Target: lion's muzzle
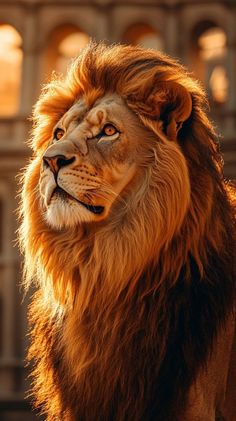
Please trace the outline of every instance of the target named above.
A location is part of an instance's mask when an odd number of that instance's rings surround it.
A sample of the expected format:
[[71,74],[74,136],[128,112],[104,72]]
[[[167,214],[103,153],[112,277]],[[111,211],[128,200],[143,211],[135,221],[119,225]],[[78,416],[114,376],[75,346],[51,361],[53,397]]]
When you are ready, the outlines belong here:
[[56,177],[60,168],[67,166],[75,161],[75,157],[67,158],[66,156],[62,155],[50,156],[44,155],[43,160],[44,169],[49,167]]

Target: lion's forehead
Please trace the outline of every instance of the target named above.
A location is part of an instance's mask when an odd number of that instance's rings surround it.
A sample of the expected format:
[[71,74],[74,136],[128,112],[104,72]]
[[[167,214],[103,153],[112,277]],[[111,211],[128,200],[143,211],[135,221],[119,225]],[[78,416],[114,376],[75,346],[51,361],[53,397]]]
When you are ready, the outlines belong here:
[[75,103],[63,116],[60,121],[63,126],[67,127],[73,121],[81,121],[84,117],[86,115],[87,109],[86,111],[86,106],[83,99],[81,99]]
[[127,109],[124,102],[118,95],[114,94],[110,94],[98,99],[89,110],[84,99],[83,98],[77,101],[64,115],[61,120],[61,123],[65,128],[73,130],[78,127],[84,131],[88,130],[93,135],[97,134],[97,131],[109,120],[115,120],[115,122],[122,124],[122,114],[121,110],[125,108]]

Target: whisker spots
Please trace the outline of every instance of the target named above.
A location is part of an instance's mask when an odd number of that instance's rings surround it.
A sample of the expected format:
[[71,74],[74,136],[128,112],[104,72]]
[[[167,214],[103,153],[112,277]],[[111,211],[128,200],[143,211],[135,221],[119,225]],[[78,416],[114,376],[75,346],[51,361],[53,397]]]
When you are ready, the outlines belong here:
[[97,177],[98,175],[97,171],[96,173],[92,173],[89,171],[83,169],[77,168],[72,171],[75,171],[81,173],[83,173],[91,177]]

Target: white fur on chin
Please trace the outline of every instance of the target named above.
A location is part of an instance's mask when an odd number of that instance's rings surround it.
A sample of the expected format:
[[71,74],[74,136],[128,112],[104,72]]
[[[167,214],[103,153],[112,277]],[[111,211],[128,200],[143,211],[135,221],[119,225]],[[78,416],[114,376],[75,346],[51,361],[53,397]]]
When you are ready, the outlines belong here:
[[65,201],[55,197],[52,200],[47,209],[45,213],[45,218],[47,222],[51,227],[56,229],[69,228],[75,227],[76,225],[81,224],[87,222],[92,222],[94,219],[93,214],[81,205],[69,199],[65,203]]

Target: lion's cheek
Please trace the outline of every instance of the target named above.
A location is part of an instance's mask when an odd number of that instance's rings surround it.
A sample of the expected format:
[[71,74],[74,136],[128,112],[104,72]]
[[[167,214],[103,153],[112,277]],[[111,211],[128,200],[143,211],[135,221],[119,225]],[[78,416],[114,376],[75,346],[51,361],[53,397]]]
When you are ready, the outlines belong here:
[[169,242],[173,237],[181,228],[185,217],[189,209],[191,192],[190,191],[190,181],[187,163],[183,155],[176,145],[171,144],[162,149],[162,156],[158,163],[157,170],[155,175],[156,189],[157,196],[159,200],[162,223],[162,235],[165,242]]

